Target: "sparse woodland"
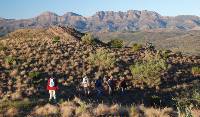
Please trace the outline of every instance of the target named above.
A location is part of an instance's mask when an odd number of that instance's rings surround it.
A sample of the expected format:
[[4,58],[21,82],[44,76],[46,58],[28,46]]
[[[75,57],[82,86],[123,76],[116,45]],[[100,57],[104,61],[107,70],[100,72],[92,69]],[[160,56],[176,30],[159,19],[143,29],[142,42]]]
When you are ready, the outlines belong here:
[[[200,116],[200,56],[184,56],[180,53],[174,53],[170,51],[152,50],[144,47],[144,45],[134,44],[132,48],[121,47],[122,41],[112,41],[107,44],[100,41],[90,34],[85,35],[69,27],[52,27],[47,29],[21,29],[10,33],[6,36],[1,38],[0,43],[0,116],[31,116],[36,117],[40,116],[82,117],[106,116],[137,117],[183,117]],[[126,93],[122,95],[117,86],[112,96],[106,94],[99,99],[95,96],[94,89],[94,80],[98,77],[103,77],[106,76],[113,76],[114,80],[118,83],[121,77],[127,78],[128,87]],[[55,72],[60,88],[57,93],[58,101],[58,105],[52,105],[48,103],[48,93],[46,89],[47,81],[52,72]],[[83,95],[82,89],[80,85],[84,74],[88,74],[91,84],[92,95],[88,97]]]

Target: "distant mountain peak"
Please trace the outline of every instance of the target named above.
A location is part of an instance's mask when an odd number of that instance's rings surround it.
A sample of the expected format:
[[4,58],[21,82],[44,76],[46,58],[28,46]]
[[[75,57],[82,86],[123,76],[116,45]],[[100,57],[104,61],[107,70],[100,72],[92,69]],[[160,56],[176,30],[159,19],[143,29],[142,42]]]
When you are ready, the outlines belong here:
[[48,27],[54,25],[59,25],[70,26],[70,25],[76,28],[77,30],[85,32],[86,31],[98,32],[107,31],[136,31],[141,30],[162,29],[172,29],[189,30],[200,29],[200,17],[191,15],[182,15],[173,17],[167,16],[163,16],[158,13],[154,11],[142,10],[141,11],[137,10],[129,10],[125,12],[119,11],[118,12],[112,11],[99,11],[97,12],[93,15],[89,17],[85,17],[78,14],[72,12],[68,12],[61,16],[60,16],[55,13],[48,11],[42,13],[36,17],[34,18],[22,20],[9,20],[2,18],[0,18],[1,22],[0,23],[1,29],[0,34],[2,34],[21,28],[27,28]]
[[42,16],[58,16],[56,13],[48,11],[46,11],[42,13],[37,17]]
[[5,19],[0,17],[0,20],[5,20]]
[[65,15],[70,16],[82,16],[73,12],[67,12],[62,16],[67,16]]

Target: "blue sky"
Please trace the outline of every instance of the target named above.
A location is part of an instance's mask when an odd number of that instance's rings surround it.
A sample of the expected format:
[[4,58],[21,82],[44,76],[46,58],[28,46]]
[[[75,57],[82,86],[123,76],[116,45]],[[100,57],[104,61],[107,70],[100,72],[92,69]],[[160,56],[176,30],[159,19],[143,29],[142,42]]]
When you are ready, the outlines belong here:
[[162,15],[170,16],[183,15],[195,15],[200,16],[200,0],[1,0],[0,3],[0,17],[7,18],[16,18],[14,19],[30,18],[36,16],[45,11],[49,11],[57,13],[58,15],[62,15],[67,12],[74,12],[84,16],[90,16],[94,14],[95,12],[100,11],[117,11],[138,10],[148,10],[155,11],[161,14]]

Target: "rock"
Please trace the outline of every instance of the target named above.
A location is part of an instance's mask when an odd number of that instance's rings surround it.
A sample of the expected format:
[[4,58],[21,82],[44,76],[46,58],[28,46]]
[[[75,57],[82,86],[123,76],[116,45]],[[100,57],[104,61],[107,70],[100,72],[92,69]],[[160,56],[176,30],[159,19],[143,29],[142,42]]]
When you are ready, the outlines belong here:
[[24,70],[20,72],[20,76],[21,74],[22,76],[26,74],[26,71]]

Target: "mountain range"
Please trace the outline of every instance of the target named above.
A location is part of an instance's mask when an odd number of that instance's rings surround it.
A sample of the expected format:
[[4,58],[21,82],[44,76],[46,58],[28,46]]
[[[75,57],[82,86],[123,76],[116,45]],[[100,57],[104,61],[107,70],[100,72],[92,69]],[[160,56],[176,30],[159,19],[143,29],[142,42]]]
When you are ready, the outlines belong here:
[[48,27],[54,25],[72,26],[79,30],[84,32],[88,31],[97,32],[105,32],[126,31],[141,31],[153,29],[167,29],[174,30],[172,29],[189,30],[200,30],[200,17],[191,15],[181,15],[172,17],[170,16],[163,16],[153,11],[141,10],[143,11],[133,10],[129,10],[125,12],[118,11],[120,12],[108,11],[100,11],[93,15],[88,17],[85,17],[81,15],[72,12],[68,12],[61,16],[51,12],[45,12],[33,18],[16,20],[17,19],[10,19],[0,18],[0,35],[3,35],[15,30],[15,29],[26,28],[43,28]]

